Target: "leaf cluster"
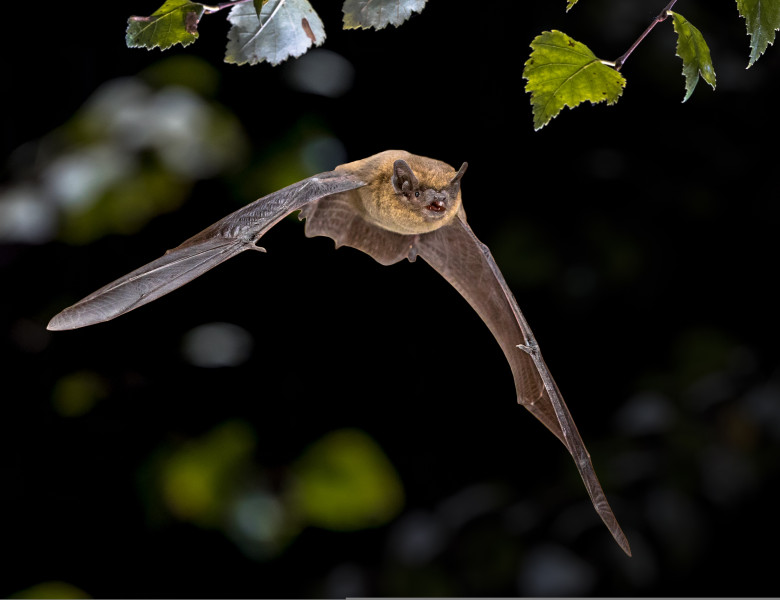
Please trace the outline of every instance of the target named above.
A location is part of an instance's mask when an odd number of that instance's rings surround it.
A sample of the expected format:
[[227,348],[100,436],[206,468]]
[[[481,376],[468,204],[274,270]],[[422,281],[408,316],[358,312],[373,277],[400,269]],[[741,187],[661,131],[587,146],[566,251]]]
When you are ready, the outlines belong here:
[[[684,103],[690,98],[700,78],[716,89],[716,76],[709,48],[701,32],[682,15],[671,10],[678,0],[672,0],[662,11],[627,52],[614,61],[599,59],[587,46],[559,31],[547,31],[536,37],[531,44],[532,52],[524,67],[523,76],[527,81],[525,90],[530,93],[535,130],[542,128],[566,106],[572,108],[584,102],[615,104],[627,83],[619,71],[631,53],[655,26],[670,17],[677,37],[676,55],[682,60],[685,85]],[[746,21],[751,50],[748,67],[752,66],[774,41],[775,33],[780,27],[780,0],[735,0],[739,13]],[[568,0],[566,11],[570,10],[579,0]]]
[[[239,65],[266,62],[276,66],[288,58],[300,56],[313,46],[321,46],[326,36],[322,21],[308,0],[251,0],[239,0],[212,5],[186,0],[166,0],[162,6],[149,16],[134,16],[129,18],[126,34],[126,46],[165,50],[177,44],[187,46],[198,38],[198,26],[203,16],[230,8],[227,19],[230,24],[225,61]],[[399,26],[414,13],[422,11],[427,0],[345,0],[343,4],[343,25],[345,29],[367,28],[381,29],[389,25]]]
[[[557,30],[546,31],[534,38],[530,45],[532,51],[524,66],[523,76],[527,81],[525,88],[530,95],[535,130],[544,127],[566,107],[573,108],[585,102],[615,104],[622,94],[627,82],[620,71],[629,56],[656,25],[670,18],[677,37],[676,54],[681,60],[685,87],[683,103],[691,97],[701,78],[715,90],[716,75],[709,47],[700,31],[681,14],[672,10],[678,0],[671,0],[625,53],[613,61],[601,59],[586,45]],[[276,65],[291,57],[298,57],[312,47],[321,45],[326,37],[323,22],[307,0],[238,0],[210,6],[193,0],[165,0],[164,4],[150,16],[134,16],[129,18],[126,36],[127,46],[167,49],[176,44],[186,46],[198,39],[198,25],[202,17],[230,8],[227,18],[230,24],[225,62],[239,65],[265,62]],[[389,25],[398,26],[424,9],[427,0],[344,0],[342,8],[344,29],[366,28],[381,29]],[[780,27],[780,0],[735,0],[739,14],[745,19],[750,42],[749,67],[753,65],[774,41],[776,32]],[[579,0],[567,0],[567,11],[575,6]]]

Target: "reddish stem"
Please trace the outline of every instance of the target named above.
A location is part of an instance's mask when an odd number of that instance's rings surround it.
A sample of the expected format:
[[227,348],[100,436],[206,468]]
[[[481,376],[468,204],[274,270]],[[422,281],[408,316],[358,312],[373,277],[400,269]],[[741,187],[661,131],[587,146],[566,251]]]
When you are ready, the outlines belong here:
[[667,19],[672,8],[677,0],[671,0],[658,16],[656,16],[647,28],[625,53],[618,58],[614,63],[614,67],[618,72],[628,58],[635,49],[657,24]]

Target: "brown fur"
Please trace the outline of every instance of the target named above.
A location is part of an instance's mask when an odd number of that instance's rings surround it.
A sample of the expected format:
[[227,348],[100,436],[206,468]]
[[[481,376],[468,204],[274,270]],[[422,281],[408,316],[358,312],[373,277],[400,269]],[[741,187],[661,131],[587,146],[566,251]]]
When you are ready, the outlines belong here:
[[404,160],[411,167],[423,188],[442,190],[450,184],[456,173],[453,167],[441,161],[415,155],[405,151],[389,150],[361,160],[337,166],[335,170],[347,172],[366,182],[366,186],[346,193],[354,203],[355,208],[367,221],[384,229],[403,234],[418,234],[430,232],[450,223],[455,217],[461,204],[461,195],[459,191],[456,200],[450,203],[444,216],[433,221],[419,210],[402,201],[392,186],[393,165],[396,160]]

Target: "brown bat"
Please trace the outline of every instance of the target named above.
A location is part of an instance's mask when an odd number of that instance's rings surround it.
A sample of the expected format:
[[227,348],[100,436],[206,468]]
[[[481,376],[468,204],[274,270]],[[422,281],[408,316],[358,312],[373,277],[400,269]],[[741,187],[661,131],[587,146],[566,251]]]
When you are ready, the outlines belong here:
[[457,172],[446,163],[400,151],[386,151],[368,158],[338,166],[335,170],[315,175],[262,198],[230,214],[152,262],[103,287],[55,316],[48,325],[49,330],[73,329],[113,319],[174,290],[226,260],[246,250],[264,250],[256,244],[266,231],[292,212],[300,210],[299,218],[306,218],[305,236],[327,236],[335,240],[336,246],[349,246],[363,251],[385,266],[406,259],[413,262],[419,255],[456,288],[488,326],[506,356],[514,376],[518,401],[557,436],[570,452],[596,510],[620,547],[630,556],[629,544],[609,505],[594,470],[590,456],[525,319],[488,248],[478,240],[467,223],[461,200],[460,182],[468,164],[464,163]]

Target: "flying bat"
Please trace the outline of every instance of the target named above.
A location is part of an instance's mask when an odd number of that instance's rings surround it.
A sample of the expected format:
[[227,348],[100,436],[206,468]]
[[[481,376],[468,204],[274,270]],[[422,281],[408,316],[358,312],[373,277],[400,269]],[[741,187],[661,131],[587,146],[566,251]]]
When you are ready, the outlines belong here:
[[48,325],[49,330],[74,329],[113,319],[173,291],[226,260],[246,250],[265,250],[256,244],[269,229],[292,212],[299,211],[299,219],[306,219],[305,236],[328,236],[337,244],[362,250],[384,266],[406,259],[413,263],[419,256],[441,274],[473,307],[501,346],[513,373],[518,401],[561,440],[572,456],[596,511],[620,547],[630,556],[629,544],[607,501],[586,448],[564,400],[543,359],[537,343],[515,299],[487,247],[479,241],[467,223],[461,197],[461,180],[468,165],[464,162],[458,171],[444,162],[392,149],[336,168],[332,171],[317,174],[259,199],[230,214],[153,261],[107,285],[54,316]]

